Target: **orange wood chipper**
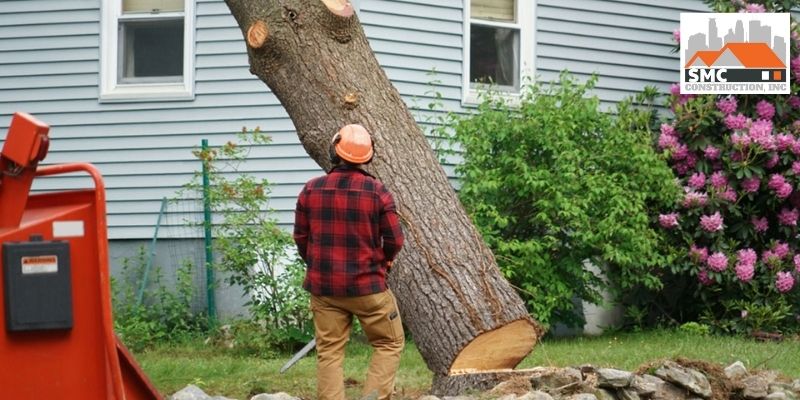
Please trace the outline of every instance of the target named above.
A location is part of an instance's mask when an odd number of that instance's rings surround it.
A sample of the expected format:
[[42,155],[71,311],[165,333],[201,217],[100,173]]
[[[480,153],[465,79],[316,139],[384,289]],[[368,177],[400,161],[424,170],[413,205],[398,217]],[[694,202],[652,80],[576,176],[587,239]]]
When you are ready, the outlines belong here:
[[[112,317],[104,183],[98,170],[90,164],[78,163],[36,167],[47,154],[49,126],[24,113],[15,113],[0,155],[0,285],[0,365],[0,399],[107,399],[122,400],[162,398],[114,333]],[[42,177],[72,173],[88,174],[95,186],[87,189],[30,194],[33,181]]]

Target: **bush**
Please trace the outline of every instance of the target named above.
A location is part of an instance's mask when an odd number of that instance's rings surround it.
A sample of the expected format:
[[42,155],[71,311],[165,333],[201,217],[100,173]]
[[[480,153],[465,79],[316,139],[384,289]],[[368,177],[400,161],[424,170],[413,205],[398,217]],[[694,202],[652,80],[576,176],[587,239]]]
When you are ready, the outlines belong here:
[[[205,164],[210,182],[209,198],[212,212],[221,219],[212,226],[214,247],[219,260],[213,267],[227,273],[227,283],[241,286],[245,295],[249,298],[246,304],[255,325],[262,327],[263,340],[276,348],[290,348],[311,338],[313,331],[310,314],[308,294],[301,287],[305,269],[303,263],[292,251],[294,244],[290,234],[278,227],[269,207],[270,183],[266,180],[257,178],[243,171],[250,150],[253,146],[268,144],[270,139],[257,129],[251,132],[243,130],[239,137],[240,144],[229,142],[220,147],[194,153]],[[201,176],[199,172],[186,190],[202,193]]]
[[[618,105],[616,117],[601,110],[599,100],[586,94],[596,83],[596,77],[581,85],[567,73],[562,73],[559,82],[546,87],[536,84],[525,87],[518,105],[512,105],[501,96],[489,92],[474,113],[465,116],[451,115],[446,128],[440,128],[440,136],[450,129],[464,160],[456,168],[461,184],[459,192],[460,199],[493,251],[504,274],[522,293],[533,314],[543,323],[582,324],[583,318],[575,312],[575,298],[596,303],[601,301],[597,290],[608,287],[621,291],[640,286],[660,288],[659,268],[670,261],[661,251],[662,239],[647,213],[651,208],[673,204],[678,192],[671,172],[652,149],[650,127],[654,117],[653,104],[655,89]],[[590,262],[602,269],[609,281],[588,271],[585,262]]]
[[[796,330],[800,304],[800,292],[794,283],[800,273],[800,253],[797,248],[797,226],[800,197],[797,186],[800,181],[800,141],[796,136],[800,129],[800,97],[797,97],[800,62],[799,57],[792,59],[792,96],[767,95],[699,96],[680,95],[676,84],[667,103],[675,114],[661,126],[656,145],[673,169],[685,192],[677,204],[659,216],[660,225],[683,247],[683,257],[673,265],[671,276],[664,278],[689,289],[687,295],[674,296],[675,302],[665,311],[680,320],[700,320],[719,331],[745,333],[762,330]],[[742,2],[708,1],[720,13],[739,10],[787,12],[796,2],[769,2],[747,6]],[[791,40],[791,53],[797,54],[797,41]],[[794,37],[799,33],[793,22]]]
[[123,259],[120,277],[112,280],[112,288],[115,331],[128,348],[134,351],[140,351],[157,343],[169,341],[178,341],[197,334],[204,333],[207,329],[207,317],[203,314],[197,314],[192,311],[192,302],[195,292],[192,276],[193,267],[191,263],[185,263],[176,270],[175,289],[171,290],[162,283],[163,275],[161,269],[156,267],[151,275],[153,281],[147,282],[140,303],[138,296],[139,287],[146,264],[146,254],[143,246],[136,257]]

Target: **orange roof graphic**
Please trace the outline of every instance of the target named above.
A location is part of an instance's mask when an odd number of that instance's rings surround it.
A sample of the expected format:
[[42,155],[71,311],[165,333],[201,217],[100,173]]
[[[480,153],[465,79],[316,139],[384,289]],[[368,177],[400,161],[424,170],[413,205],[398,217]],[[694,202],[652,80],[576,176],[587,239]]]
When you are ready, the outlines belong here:
[[786,68],[785,64],[778,57],[766,43],[760,42],[758,43],[727,43],[722,49],[715,51],[697,51],[687,63],[684,68],[689,68],[698,57],[710,68],[727,49],[738,59],[745,68]]

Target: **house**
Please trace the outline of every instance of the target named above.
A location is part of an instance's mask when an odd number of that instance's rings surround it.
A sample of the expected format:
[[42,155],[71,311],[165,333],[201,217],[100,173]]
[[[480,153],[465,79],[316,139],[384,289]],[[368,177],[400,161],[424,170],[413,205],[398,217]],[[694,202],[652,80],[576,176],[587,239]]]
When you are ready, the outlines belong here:
[[[295,198],[303,182],[321,172],[299,143],[286,112],[264,84],[249,73],[244,41],[223,0],[27,0],[0,2],[0,129],[6,130],[14,111],[27,111],[51,125],[51,145],[47,163],[86,161],[94,163],[104,174],[107,187],[109,236],[113,264],[151,240],[162,197],[171,195],[192,176],[198,165],[191,152],[205,137],[214,145],[222,144],[243,127],[259,127],[273,137],[272,144],[254,149],[251,170],[274,183],[272,206],[283,226],[291,226]],[[475,82],[490,78],[510,93],[519,89],[524,73],[543,81],[554,80],[565,67],[583,79],[595,72],[600,76],[595,92],[607,105],[653,84],[664,90],[678,79],[679,61],[671,39],[681,11],[708,11],[700,0],[649,1],[644,0],[352,0],[378,60],[421,123],[428,114],[426,105],[439,91],[445,110],[464,110],[477,100]],[[48,190],[87,187],[88,179],[69,176],[41,180],[35,187]]]

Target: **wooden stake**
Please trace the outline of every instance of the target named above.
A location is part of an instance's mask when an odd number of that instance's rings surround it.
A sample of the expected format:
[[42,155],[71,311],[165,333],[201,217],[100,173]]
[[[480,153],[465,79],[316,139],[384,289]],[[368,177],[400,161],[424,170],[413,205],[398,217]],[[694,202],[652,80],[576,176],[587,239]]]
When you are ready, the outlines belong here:
[[260,20],[258,20],[249,26],[247,33],[247,44],[252,48],[257,49],[262,47],[266,42],[269,36],[269,32],[266,23]]
[[348,0],[320,0],[332,13],[338,16],[348,18],[354,14],[354,10],[351,4]]

